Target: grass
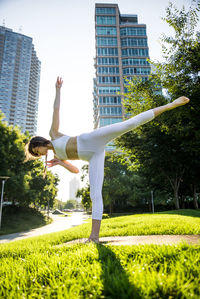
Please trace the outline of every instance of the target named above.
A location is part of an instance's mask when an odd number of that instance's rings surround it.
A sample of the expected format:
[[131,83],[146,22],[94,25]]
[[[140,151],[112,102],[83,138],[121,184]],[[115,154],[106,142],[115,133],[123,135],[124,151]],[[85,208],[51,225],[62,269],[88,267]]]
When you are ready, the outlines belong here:
[[2,217],[2,225],[0,231],[0,235],[10,234],[12,233],[21,232],[45,225],[46,224],[51,222],[43,214],[39,212],[35,209],[26,207],[10,206],[6,206],[8,207],[3,208]]
[[102,222],[101,236],[120,236],[143,235],[159,235],[164,234],[168,235],[175,234],[200,234],[200,211],[186,210],[182,210],[178,211],[174,211],[164,212],[152,214],[142,214],[117,217],[106,219]]
[[[80,226],[61,232],[0,245],[0,255],[1,259],[0,270],[0,298],[78,298],[200,298],[200,292],[200,246],[182,244],[170,246],[147,245],[133,246],[117,246],[89,244],[69,245],[63,243],[77,238],[88,237],[91,223],[87,223]],[[124,216],[103,220],[101,236],[116,234],[119,230],[119,235],[145,234],[169,233],[194,234],[200,233],[200,211],[187,211],[163,213],[151,215]]]

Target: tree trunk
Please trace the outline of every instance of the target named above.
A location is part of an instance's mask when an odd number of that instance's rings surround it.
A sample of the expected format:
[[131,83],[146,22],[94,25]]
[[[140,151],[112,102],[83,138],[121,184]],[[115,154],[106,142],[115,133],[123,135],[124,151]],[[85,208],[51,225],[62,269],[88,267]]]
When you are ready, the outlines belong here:
[[113,212],[112,203],[110,203],[109,206],[109,213],[112,214]]
[[194,185],[193,188],[193,198],[194,208],[197,209],[198,209],[198,202],[196,190],[196,185]]
[[174,188],[174,201],[176,209],[180,209],[179,200],[178,193],[178,189],[179,189],[177,185],[175,183]]
[[180,183],[181,183],[184,172],[184,168],[182,171],[175,174],[175,177],[169,178],[171,177],[167,176],[168,179],[174,192],[174,201],[176,209],[180,209],[179,198],[179,193],[178,195],[179,191]]

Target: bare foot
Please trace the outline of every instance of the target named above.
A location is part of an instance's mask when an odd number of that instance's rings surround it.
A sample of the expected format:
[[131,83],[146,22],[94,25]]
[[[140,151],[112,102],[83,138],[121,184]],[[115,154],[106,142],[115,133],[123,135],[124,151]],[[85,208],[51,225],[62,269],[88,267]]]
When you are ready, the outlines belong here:
[[99,239],[97,239],[87,238],[89,239],[84,242],[86,243],[90,243],[91,242],[99,244],[97,243],[99,243]]
[[178,98],[171,103],[169,104],[169,108],[170,110],[175,108],[186,104],[190,101],[189,98],[185,97],[186,96],[182,96]]

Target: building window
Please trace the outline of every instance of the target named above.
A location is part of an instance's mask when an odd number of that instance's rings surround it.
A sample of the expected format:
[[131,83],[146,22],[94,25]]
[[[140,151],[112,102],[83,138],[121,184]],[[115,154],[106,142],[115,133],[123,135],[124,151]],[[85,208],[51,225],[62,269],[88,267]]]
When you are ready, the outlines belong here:
[[97,40],[97,46],[117,46],[117,38],[113,37],[98,37]]
[[116,87],[98,87],[98,93],[101,94],[115,94],[119,92],[120,92],[120,87],[118,86]]
[[96,19],[96,23],[99,25],[116,25],[116,17],[112,16],[97,16]]
[[119,63],[118,58],[98,58],[97,60],[97,64],[100,65],[119,65]]
[[117,35],[117,31],[116,27],[97,27],[96,30],[97,35]]
[[130,65],[150,65],[148,61],[145,59],[139,59],[129,58],[127,59],[122,59],[122,64],[123,66]]
[[123,69],[123,75],[127,75],[138,74],[138,75],[140,74],[149,75],[151,70],[150,68],[127,68]]
[[97,52],[98,56],[118,56],[118,49],[116,48],[97,48]]
[[146,29],[145,27],[139,28],[123,27],[124,28],[120,28],[120,35],[123,36],[146,36]]
[[115,14],[115,8],[113,7],[97,7],[96,10],[96,14]]
[[100,115],[122,115],[122,108],[120,107],[100,107]]
[[98,74],[119,74],[119,67],[98,67],[97,70]]
[[129,48],[127,49],[122,49],[122,56],[147,56],[148,58],[149,52],[148,54],[148,49],[139,49]]
[[100,96],[99,99],[99,104],[102,105],[112,105],[112,104],[116,105],[120,105],[121,103],[121,97],[119,96]]
[[137,39],[139,38],[125,38],[121,39],[121,45],[122,47],[129,46],[145,46],[143,47],[147,46],[147,39],[141,38]]
[[120,122],[122,121],[122,118],[100,118],[100,127],[103,126],[104,126]]
[[108,77],[104,76],[100,77],[102,76],[98,77],[98,83],[101,84],[119,84],[120,82],[120,77],[114,76]]

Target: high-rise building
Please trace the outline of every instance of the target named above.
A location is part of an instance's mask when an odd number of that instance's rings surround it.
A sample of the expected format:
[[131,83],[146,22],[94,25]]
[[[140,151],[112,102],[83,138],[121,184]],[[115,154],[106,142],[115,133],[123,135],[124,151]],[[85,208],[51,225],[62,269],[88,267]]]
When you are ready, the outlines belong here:
[[76,191],[77,193],[78,189],[80,189],[80,184],[79,180],[75,177],[69,182],[69,199],[78,200],[76,196]]
[[37,128],[38,101],[39,95],[40,71],[41,64],[36,54],[32,40],[32,38],[19,33],[14,32],[10,29],[0,25],[0,109],[5,115],[6,120],[9,125],[16,125],[20,126],[23,132],[28,131],[31,135],[35,135]]
[[97,3],[95,6],[95,29],[96,51],[95,63],[96,75],[94,79],[93,107],[94,109],[94,128],[101,127],[110,124],[122,121],[124,114],[120,93],[125,92],[125,84],[124,77],[130,79],[134,76],[139,76],[143,78],[143,80],[147,80],[151,69],[148,61],[149,55],[146,28],[146,24],[138,24],[138,16],[134,14],[121,14],[117,4],[113,4]]

